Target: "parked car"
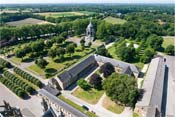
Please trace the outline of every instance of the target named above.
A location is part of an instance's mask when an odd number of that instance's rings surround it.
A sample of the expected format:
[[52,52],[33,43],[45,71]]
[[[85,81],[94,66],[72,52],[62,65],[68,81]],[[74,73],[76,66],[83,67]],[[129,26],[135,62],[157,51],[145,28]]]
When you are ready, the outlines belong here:
[[82,104],[82,108],[83,108],[88,111],[89,109],[87,106],[83,105]]

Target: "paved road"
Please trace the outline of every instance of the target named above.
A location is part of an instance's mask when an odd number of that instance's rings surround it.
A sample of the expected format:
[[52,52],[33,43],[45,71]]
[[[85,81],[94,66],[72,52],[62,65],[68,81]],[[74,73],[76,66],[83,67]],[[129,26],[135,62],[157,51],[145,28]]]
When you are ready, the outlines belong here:
[[[120,114],[116,114],[106,109],[97,103],[96,105],[93,105],[86,102],[70,94],[70,92],[63,91],[62,94],[65,98],[67,98],[72,101],[81,106],[84,105],[85,105],[91,110],[89,111],[93,110],[99,117],[132,117],[132,110],[128,108],[124,108],[126,109]],[[104,96],[100,97],[103,98],[103,97]]]
[[165,114],[166,116],[170,116],[175,117],[175,57],[169,56],[165,56],[166,58],[166,64],[168,69],[167,72],[168,72],[165,78],[165,86],[168,86],[166,87],[165,87],[164,91],[166,92],[164,92],[163,101],[163,109],[165,109]]
[[[0,82],[0,105],[3,104],[3,100],[4,100],[10,103],[11,106],[18,107],[22,110],[26,110],[23,112],[27,114],[26,115],[28,114],[27,113],[31,115],[31,114],[36,115],[32,117],[38,117],[42,115],[43,114],[41,104],[40,105],[41,101],[41,98],[40,98],[35,95],[30,97],[32,98],[24,100],[18,97],[12,92],[2,84]],[[31,116],[26,116],[26,117],[30,117]]]

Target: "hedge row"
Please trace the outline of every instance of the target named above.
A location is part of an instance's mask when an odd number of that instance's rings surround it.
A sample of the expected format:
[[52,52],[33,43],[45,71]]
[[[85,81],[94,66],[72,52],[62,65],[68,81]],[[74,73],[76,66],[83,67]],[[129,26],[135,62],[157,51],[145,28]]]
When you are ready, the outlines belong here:
[[26,94],[20,87],[16,85],[11,81],[1,75],[0,76],[0,82],[3,84],[9,89],[13,92],[18,96],[22,98],[24,98]]
[[11,63],[7,62],[7,61],[1,58],[0,59],[0,64],[3,68],[4,67],[10,68],[12,66]]
[[24,71],[16,67],[14,68],[14,72],[23,78],[29,81],[37,86],[41,88],[43,84],[42,83],[42,82],[31,75]]
[[31,94],[34,92],[34,89],[28,84],[14,75],[11,73],[7,71],[4,71],[3,73],[6,78],[7,78],[15,84],[19,86],[25,91]]

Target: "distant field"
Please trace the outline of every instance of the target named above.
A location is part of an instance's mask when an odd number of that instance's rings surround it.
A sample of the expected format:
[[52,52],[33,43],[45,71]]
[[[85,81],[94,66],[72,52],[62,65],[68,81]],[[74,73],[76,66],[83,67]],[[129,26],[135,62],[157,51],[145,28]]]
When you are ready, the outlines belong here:
[[34,13],[37,14],[48,17],[48,16],[53,17],[63,17],[72,16],[76,16],[89,15],[94,14],[94,12],[82,11],[78,12],[50,12],[38,13]]
[[115,18],[110,16],[108,18],[107,16],[104,20],[109,23],[116,24],[122,24],[126,22],[127,21],[119,18]]
[[169,44],[175,45],[175,36],[164,36],[163,39],[164,39],[163,44],[164,49],[165,48],[169,45],[171,45]]
[[33,18],[27,18],[22,20],[17,21],[7,22],[6,24],[10,26],[18,26],[29,25],[42,24],[54,24],[46,21]]

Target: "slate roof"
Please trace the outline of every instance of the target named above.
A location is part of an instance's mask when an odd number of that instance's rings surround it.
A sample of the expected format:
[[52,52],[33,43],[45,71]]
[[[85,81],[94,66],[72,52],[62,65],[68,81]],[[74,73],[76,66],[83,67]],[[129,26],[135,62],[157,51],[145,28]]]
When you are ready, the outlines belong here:
[[165,72],[165,65],[163,59],[164,58],[159,57],[152,59],[152,61],[151,62],[148,70],[146,76],[142,89],[143,89],[143,95],[142,99],[137,102],[136,106],[139,107],[155,107],[160,111],[161,111],[161,107],[163,91],[164,76]]
[[49,108],[44,114],[42,117],[57,117],[57,116],[52,108],[53,107],[49,107]]
[[59,94],[60,92],[58,89],[51,87],[48,85],[47,85],[44,87],[43,88],[53,95],[55,96]]
[[139,73],[140,71],[139,70],[135,65],[131,64],[130,64],[126,62],[121,61],[106,57],[99,55],[94,54],[96,55],[94,55],[96,60],[97,61],[105,63],[110,62],[113,66],[118,67],[125,69],[129,66],[130,67],[132,72]]
[[122,68],[123,69],[123,73],[130,74],[132,73],[130,72],[134,72],[139,74],[140,71],[139,70],[135,65],[131,64],[121,61],[113,59],[99,55],[93,54],[95,55],[91,55],[89,56],[85,59],[78,63],[74,65],[70,68],[64,71],[64,72],[57,76],[61,82],[65,83],[66,82],[70,82],[70,79],[75,77],[80,73],[86,68],[90,65],[96,62],[101,62],[105,63],[110,62],[113,66]]
[[37,92],[40,92],[38,93],[46,97],[52,102],[53,102],[61,107],[67,111],[72,114],[72,117],[89,117],[75,108],[71,106],[65,102],[53,95],[44,89],[41,89]]

